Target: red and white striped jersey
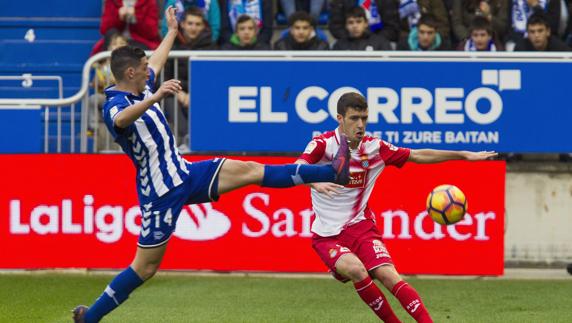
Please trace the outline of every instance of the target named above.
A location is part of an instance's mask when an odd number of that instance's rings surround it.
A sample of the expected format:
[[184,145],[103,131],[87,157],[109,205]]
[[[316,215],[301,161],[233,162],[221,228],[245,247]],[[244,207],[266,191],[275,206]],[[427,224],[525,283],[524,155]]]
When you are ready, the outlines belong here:
[[[330,236],[337,235],[346,227],[368,218],[373,218],[373,214],[368,207],[368,201],[377,178],[386,166],[391,165],[398,167],[402,167],[408,159],[410,154],[410,149],[397,147],[376,137],[364,136],[357,149],[351,149],[350,176],[350,183],[340,190],[339,194],[331,198],[312,189],[311,193],[313,209],[316,217],[312,225],[312,231],[321,236]],[[339,128],[313,138],[299,158],[310,164],[330,164],[339,147]]]

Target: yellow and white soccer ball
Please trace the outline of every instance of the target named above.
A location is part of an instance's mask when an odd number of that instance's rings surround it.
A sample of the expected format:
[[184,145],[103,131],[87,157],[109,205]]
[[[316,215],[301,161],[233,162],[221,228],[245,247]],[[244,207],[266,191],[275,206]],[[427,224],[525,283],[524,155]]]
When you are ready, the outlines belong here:
[[467,200],[464,193],[457,187],[453,185],[446,184],[438,186],[432,190],[432,192],[428,195],[426,205],[428,214],[432,217],[433,220],[440,224],[450,225],[462,220],[467,210]]

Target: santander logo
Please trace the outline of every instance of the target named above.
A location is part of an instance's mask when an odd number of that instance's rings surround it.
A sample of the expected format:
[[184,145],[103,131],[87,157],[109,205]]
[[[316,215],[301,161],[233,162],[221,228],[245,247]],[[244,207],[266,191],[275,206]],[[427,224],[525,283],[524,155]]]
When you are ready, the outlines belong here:
[[[232,226],[244,237],[254,239],[269,236],[276,238],[312,238],[311,227],[314,215],[312,209],[302,204],[295,206],[275,202],[270,194],[262,192],[254,192],[245,195],[232,208],[221,204],[215,209],[211,203],[185,206],[181,211],[174,234],[179,239],[190,241],[208,241],[218,239],[228,234]],[[141,231],[141,210],[139,205],[95,203],[96,199],[92,194],[85,194],[82,199],[63,199],[51,204],[35,201],[12,199],[8,201],[9,235],[28,235],[32,234],[41,236],[60,235],[89,235],[104,243],[114,243],[120,240],[126,235],[139,235]],[[498,217],[494,211],[486,211],[466,216],[463,220],[453,225],[444,227],[432,221],[426,211],[411,213],[404,210],[382,210],[377,217],[381,220],[380,230],[384,239],[408,240],[412,239],[431,240],[452,239],[458,241],[488,241],[494,227],[486,224],[497,221]],[[234,213],[232,219],[220,210],[230,210]],[[5,212],[0,207],[0,213]]]
[[178,238],[186,240],[199,241],[205,241],[217,239],[227,234],[231,227],[231,221],[225,214],[213,208],[211,203],[206,203],[204,204],[184,206],[178,218],[176,229],[174,235]]

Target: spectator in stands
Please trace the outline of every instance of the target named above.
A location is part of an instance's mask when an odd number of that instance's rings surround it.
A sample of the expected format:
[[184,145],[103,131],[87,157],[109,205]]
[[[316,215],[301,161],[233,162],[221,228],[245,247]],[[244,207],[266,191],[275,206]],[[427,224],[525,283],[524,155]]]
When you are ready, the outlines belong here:
[[451,31],[449,19],[449,12],[446,7],[444,0],[417,0],[422,15],[432,15],[436,22],[436,27],[441,39],[442,44],[446,48],[450,48],[452,43],[451,40]]
[[[177,19],[180,23],[183,20],[184,12],[191,7],[197,7],[201,9],[209,24],[211,32],[212,39],[215,43],[219,38],[221,25],[221,14],[218,0],[166,0],[165,3],[163,12],[167,10],[171,6],[175,7],[177,11]],[[167,31],[166,19],[164,16],[161,20],[161,35],[163,38]]]
[[431,15],[423,15],[419,20],[417,27],[412,29],[407,39],[401,40],[397,47],[398,50],[425,51],[446,50],[447,48],[443,44],[441,36],[437,30],[438,23],[435,17]]
[[399,5],[399,15],[400,23],[399,30],[400,28],[399,39],[407,38],[412,28],[416,27],[418,21],[421,16],[420,8],[417,0],[400,0]]
[[315,21],[306,11],[298,11],[291,15],[288,21],[289,31],[280,39],[274,44],[274,50],[329,50],[329,44],[317,36],[315,29]]
[[453,33],[457,40],[462,40],[468,38],[470,34],[469,28],[475,17],[480,16],[487,18],[491,22],[493,30],[497,39],[502,42],[505,40],[508,30],[508,10],[509,0],[454,0],[451,17]]
[[[91,84],[94,89],[94,93],[89,96],[88,133],[92,135],[97,128],[97,145],[96,150],[99,151],[105,149],[106,145],[105,139],[108,137],[104,122],[101,113],[103,105],[106,99],[104,92],[105,88],[115,83],[115,80],[111,71],[110,63],[110,59],[108,58],[94,64],[94,68],[95,74]],[[110,51],[128,44],[128,40],[122,35],[118,33],[112,34],[108,33],[104,39],[106,50]]]
[[274,17],[272,0],[221,0],[221,35],[219,41],[220,44],[228,43],[230,39],[235,31],[236,23],[239,17],[245,13],[255,19],[259,31],[258,36],[258,41],[269,45],[272,37]]
[[321,12],[325,6],[326,0],[280,0],[280,4],[283,12],[287,19],[296,11],[307,11],[318,23]]
[[[191,7],[185,11],[183,19],[179,24],[179,32],[173,46],[173,50],[216,50],[217,46],[212,40],[210,28],[201,8],[196,7]],[[177,124],[173,129],[179,137],[186,135],[188,131],[188,111],[190,103],[190,97],[188,91],[188,59],[181,59],[176,61],[170,60],[165,66],[165,79],[171,79],[175,78],[181,81],[181,86],[183,90],[178,92],[175,98],[170,97],[166,99],[164,106],[168,121],[174,125],[175,104],[174,100],[177,99],[178,113]],[[175,76],[175,68],[178,72]]]
[[399,15],[398,10],[399,4],[398,0],[373,0],[369,1],[363,0],[329,0],[330,13],[329,24],[328,24],[330,33],[337,39],[347,38],[347,31],[345,27],[345,13],[355,6],[360,6],[364,8],[371,32],[380,33],[388,40],[394,42],[398,42],[399,30]]
[[570,51],[571,49],[557,37],[551,34],[551,30],[548,17],[545,13],[539,11],[530,16],[527,21],[527,37],[522,39],[515,47],[515,51]]
[[246,15],[242,15],[238,18],[235,29],[236,31],[232,36],[229,43],[223,44],[221,49],[226,50],[270,50],[270,46],[267,44],[259,42],[257,39],[258,27],[257,29],[256,21],[250,16]]
[[337,41],[332,49],[337,50],[366,50],[370,51],[375,50],[391,50],[390,43],[380,34],[374,34],[369,31],[369,26],[365,11],[362,7],[355,7],[346,13],[346,28],[348,36]]
[[[145,49],[154,49],[159,45],[160,41],[158,30],[158,9],[156,0],[105,0],[100,29],[102,35],[121,33],[129,40],[129,44],[135,46]],[[92,55],[105,49],[103,38],[96,43],[92,51]]]
[[566,42],[568,46],[572,46],[572,5],[571,0],[553,0],[548,3],[547,8],[547,13],[550,17],[549,18],[551,30],[553,35],[557,37]]
[[556,12],[560,7],[560,0],[555,0],[551,1],[547,0],[512,0],[510,10],[511,27],[509,32],[508,39],[507,49],[513,49],[514,45],[520,43],[522,39],[526,36],[527,28],[527,21],[532,14],[539,12],[543,12],[547,14],[547,18],[549,22],[549,26],[558,28],[559,24],[558,19],[560,18],[558,13]]
[[469,37],[460,43],[457,50],[466,51],[503,51],[504,47],[502,43],[496,40],[491,21],[486,16],[475,16],[469,28]]

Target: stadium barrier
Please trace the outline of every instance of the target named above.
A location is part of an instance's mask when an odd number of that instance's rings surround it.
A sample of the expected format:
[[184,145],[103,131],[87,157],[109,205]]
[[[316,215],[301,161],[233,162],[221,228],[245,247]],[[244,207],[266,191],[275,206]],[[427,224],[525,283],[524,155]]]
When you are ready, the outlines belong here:
[[[140,229],[141,214],[133,181],[135,174],[130,160],[123,155],[45,154],[41,155],[0,155],[4,184],[9,190],[0,195],[0,214],[4,215],[0,229],[0,243],[6,247],[0,260],[0,268],[22,268],[27,269],[50,268],[123,268],[130,262]],[[504,266],[504,228],[505,164],[501,161],[486,162],[451,162],[435,165],[406,164],[401,170],[389,166],[382,175],[383,184],[377,186],[372,195],[369,206],[373,211],[386,245],[400,272],[410,274],[502,275]],[[310,229],[313,215],[308,187],[302,186],[285,190],[249,186],[222,196],[220,202],[186,206],[181,213],[162,268],[185,270],[300,272],[325,272],[326,268],[312,250]],[[424,212],[427,195],[436,185],[453,182],[468,195],[468,214],[460,223],[449,226],[438,225]],[[295,158],[250,156],[237,158],[277,164],[293,162]],[[21,174],[38,166],[51,171],[35,173],[33,184],[22,180]],[[213,156],[186,156],[192,162]],[[487,190],[482,189],[482,178],[487,178]]]
[[[293,152],[315,132],[328,129],[335,125],[331,102],[345,90],[358,90],[367,95],[372,107],[372,127],[375,134],[395,143],[416,147],[426,146],[456,148],[471,148],[486,147],[508,152],[572,152],[569,141],[563,140],[566,127],[561,124],[571,118],[572,111],[561,104],[565,98],[572,53],[483,53],[449,52],[420,53],[414,52],[276,52],[172,51],[169,57],[175,60],[175,79],[178,75],[179,60],[190,58],[191,123],[182,135],[175,130],[178,142],[186,141],[193,152],[223,151],[228,152],[267,152],[281,146],[282,152]],[[62,99],[0,99],[0,106],[30,106],[70,108],[72,104],[81,106],[79,152],[114,150],[106,131],[104,136],[98,136],[99,126],[89,132],[88,114],[96,109],[89,98],[94,93],[90,83],[93,64],[110,57],[109,51],[92,56],[84,65],[80,90],[73,96]],[[296,139],[276,145],[271,144],[278,132],[284,130],[292,131]],[[178,101],[174,100],[174,107],[170,122],[180,128]],[[76,152],[75,140],[68,138],[69,144],[56,152]],[[236,146],[223,145],[220,140],[230,134],[235,138]],[[252,132],[264,130],[270,135],[252,142]],[[211,132],[215,127],[221,136],[192,136]],[[58,138],[58,146],[62,148],[62,138]],[[530,123],[535,123],[534,132],[529,127]],[[99,121],[100,115],[94,112],[93,116]],[[381,130],[382,124],[390,128]]]

